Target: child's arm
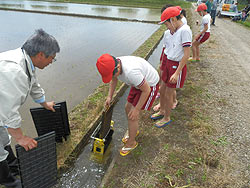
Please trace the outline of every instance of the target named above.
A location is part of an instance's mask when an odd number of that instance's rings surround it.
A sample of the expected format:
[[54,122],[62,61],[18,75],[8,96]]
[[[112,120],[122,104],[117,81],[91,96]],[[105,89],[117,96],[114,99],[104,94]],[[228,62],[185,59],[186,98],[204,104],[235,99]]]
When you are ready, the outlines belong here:
[[118,79],[115,77],[113,77],[109,85],[109,92],[105,103],[105,107],[108,107],[110,105],[113,95],[114,92],[117,84]]
[[143,85],[139,86],[141,87],[139,88],[142,92],[140,96],[139,100],[137,104],[133,109],[133,110],[130,111],[128,115],[128,118],[132,120],[137,120],[139,118],[139,114],[149,95],[151,90],[149,85],[145,79]]
[[180,73],[188,60],[190,55],[190,51],[191,47],[183,47],[184,51],[184,55],[183,57],[179,63],[179,65],[177,69],[173,75],[172,75],[170,79],[170,83],[177,83],[178,78]]

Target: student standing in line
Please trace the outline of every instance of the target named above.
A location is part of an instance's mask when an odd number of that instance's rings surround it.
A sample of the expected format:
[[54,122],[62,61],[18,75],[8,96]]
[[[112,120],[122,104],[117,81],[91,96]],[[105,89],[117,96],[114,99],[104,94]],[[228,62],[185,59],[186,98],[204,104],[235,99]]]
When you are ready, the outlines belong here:
[[192,33],[189,26],[185,24],[185,26],[181,20],[180,11],[177,7],[169,7],[163,12],[161,16],[161,20],[160,24],[165,24],[170,32],[174,32],[171,37],[168,41],[170,45],[167,51],[165,62],[166,60],[164,69],[162,73],[162,79],[166,86],[164,99],[161,95],[161,100],[165,102],[165,106],[161,107],[162,113],[164,110],[164,117],[161,113],[161,117],[157,119],[163,118],[156,122],[155,126],[159,128],[165,127],[166,125],[170,124],[171,120],[170,116],[174,101],[173,100],[176,90],[176,88],[182,88],[184,84],[187,69],[186,68],[186,63],[190,54],[190,50],[192,38]]
[[104,54],[98,58],[96,65],[98,70],[102,77],[103,83],[110,83],[108,96],[105,103],[106,106],[109,106],[111,102],[117,83],[118,79],[122,81],[131,87],[125,108],[126,113],[128,121],[128,137],[124,137],[122,140],[125,144],[120,151],[120,155],[125,156],[129,154],[132,150],[136,148],[138,144],[135,138],[138,133],[139,125],[139,115],[142,110],[150,110],[159,89],[159,77],[158,73],[149,62],[142,58],[134,56],[130,56],[114,57],[109,54]]
[[[166,62],[167,61],[163,61],[163,58],[166,58],[168,52],[167,51],[168,49],[171,45],[171,39],[170,39],[174,32],[175,31],[171,31],[168,29],[164,32],[163,43],[163,49],[160,60],[161,64],[161,72]],[[162,111],[158,112],[156,111],[159,111],[161,107],[161,103],[164,105],[165,101],[166,100],[160,100],[160,102],[156,105],[155,105],[153,109],[156,113],[151,116],[151,119],[156,120],[160,119],[163,117],[164,111],[164,107],[163,107]],[[185,26],[186,23],[187,24],[186,14],[185,10],[180,7],[181,6],[176,6],[181,12],[180,14],[181,20]],[[173,105],[172,109],[175,109],[178,103],[178,101],[176,95],[176,91],[173,100]],[[160,94],[161,92],[161,87],[165,93],[166,85],[164,82],[161,82],[160,89]],[[168,7],[164,6],[166,7],[163,7],[161,13]],[[164,93],[161,94],[164,95]],[[168,48],[165,47],[167,46]],[[161,78],[161,73],[160,75]],[[163,97],[164,99],[164,96]]]
[[193,56],[188,60],[193,62],[196,61],[200,61],[200,56],[199,45],[205,42],[210,36],[210,22],[211,18],[210,14],[207,13],[207,6],[203,3],[199,5],[196,10],[202,18],[201,24],[201,28],[199,33],[195,35],[194,40],[192,44],[192,48]]
[[21,48],[0,53],[0,184],[13,188],[22,188],[21,181],[17,179],[9,167],[10,163],[13,163],[16,159],[10,146],[9,134],[15,139],[18,144],[25,148],[26,151],[30,150],[36,147],[37,143],[34,139],[24,135],[21,129],[21,117],[18,111],[21,106],[26,100],[29,94],[30,94],[33,99],[36,103],[39,103],[48,110],[55,111],[53,107],[55,102],[45,102],[45,93],[38,83],[36,75],[36,67],[42,69],[55,61],[55,56],[60,50],[59,46],[55,38],[41,29],[39,29],[27,40]]

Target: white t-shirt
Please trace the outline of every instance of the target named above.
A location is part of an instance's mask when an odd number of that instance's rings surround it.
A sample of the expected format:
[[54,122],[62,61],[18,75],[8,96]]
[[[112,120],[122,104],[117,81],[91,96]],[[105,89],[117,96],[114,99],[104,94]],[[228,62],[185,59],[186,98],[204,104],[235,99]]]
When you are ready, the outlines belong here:
[[187,24],[187,20],[183,15],[183,18],[180,20],[184,23],[182,24]]
[[184,51],[183,47],[190,47],[192,42],[192,32],[189,26],[187,25],[183,25],[172,35],[171,39],[171,43],[170,41],[171,46],[168,50],[167,54],[167,58],[173,61],[177,61],[180,62],[184,55]]
[[155,86],[159,81],[159,77],[158,73],[154,67],[148,62],[144,59],[140,57],[132,56],[122,56],[117,58],[121,60],[122,72],[118,77],[118,79],[122,81],[128,85],[131,86],[138,88],[143,85],[146,80],[150,87],[151,86]]
[[200,31],[203,31],[205,25],[208,25],[208,28],[206,32],[210,32],[210,22],[211,18],[210,14],[205,14],[207,15],[203,16],[201,26]]
[[171,46],[173,34],[172,35],[169,29],[164,32],[163,43],[163,48],[165,48],[164,51],[165,54],[168,55],[168,51],[172,45]]

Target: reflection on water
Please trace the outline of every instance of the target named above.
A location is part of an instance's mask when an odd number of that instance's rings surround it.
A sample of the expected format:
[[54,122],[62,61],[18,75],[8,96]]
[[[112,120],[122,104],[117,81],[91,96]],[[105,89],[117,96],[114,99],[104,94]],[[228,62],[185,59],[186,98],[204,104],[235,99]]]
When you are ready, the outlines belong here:
[[39,9],[46,9],[47,7],[48,6],[40,5],[31,5],[32,8]]
[[66,6],[48,6],[49,9],[56,10],[66,10],[69,8]]
[[118,8],[119,13],[124,13],[135,14],[139,11],[137,9],[125,8]]
[[103,7],[94,7],[90,9],[97,12],[105,12],[112,11],[112,9],[111,8]]
[[22,4],[11,4],[1,3],[0,5],[1,7],[10,8],[24,8],[24,5]]

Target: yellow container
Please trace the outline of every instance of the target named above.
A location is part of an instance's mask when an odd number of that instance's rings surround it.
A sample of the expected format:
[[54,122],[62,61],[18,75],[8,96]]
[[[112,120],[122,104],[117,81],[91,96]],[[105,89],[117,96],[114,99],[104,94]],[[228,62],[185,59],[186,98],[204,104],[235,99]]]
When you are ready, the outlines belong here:
[[229,11],[230,9],[230,4],[223,4],[222,9],[222,11]]

